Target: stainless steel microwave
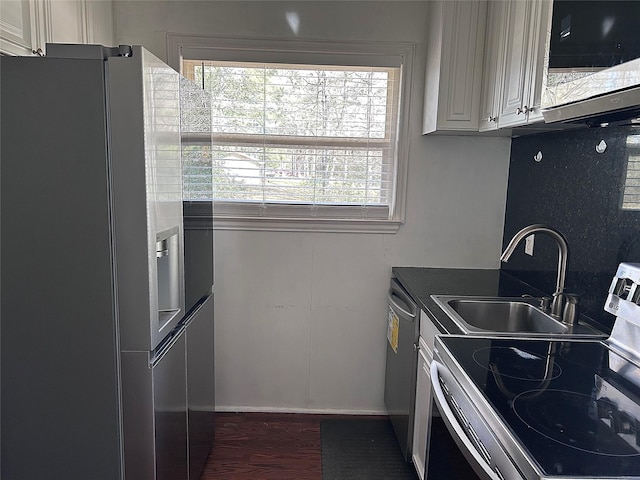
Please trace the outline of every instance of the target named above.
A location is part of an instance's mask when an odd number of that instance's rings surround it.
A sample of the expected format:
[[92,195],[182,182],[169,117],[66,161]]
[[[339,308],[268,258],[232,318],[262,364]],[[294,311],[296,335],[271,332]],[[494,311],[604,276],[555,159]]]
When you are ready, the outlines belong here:
[[542,96],[542,113],[546,122],[582,122],[590,124],[598,124],[640,117],[640,0],[596,0],[590,1],[554,0],[551,27],[547,37],[548,54],[545,59],[544,86]]

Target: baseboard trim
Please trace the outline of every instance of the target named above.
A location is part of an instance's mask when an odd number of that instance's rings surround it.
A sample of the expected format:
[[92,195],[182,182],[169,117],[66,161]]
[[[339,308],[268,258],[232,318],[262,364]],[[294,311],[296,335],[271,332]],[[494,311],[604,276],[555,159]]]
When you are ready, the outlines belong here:
[[262,407],[248,406],[222,406],[218,405],[215,410],[218,412],[235,412],[250,413],[294,413],[317,414],[353,415],[386,415],[388,411],[377,409],[368,410],[358,409],[343,409],[321,408],[303,408],[281,407],[270,407],[266,406]]

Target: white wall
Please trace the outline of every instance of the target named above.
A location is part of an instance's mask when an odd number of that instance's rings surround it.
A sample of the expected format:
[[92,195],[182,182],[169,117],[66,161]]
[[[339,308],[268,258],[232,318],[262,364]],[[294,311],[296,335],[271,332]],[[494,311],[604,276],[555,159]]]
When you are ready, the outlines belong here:
[[417,44],[412,93],[409,173],[406,221],[397,234],[351,234],[227,231],[216,232],[216,399],[219,410],[384,412],[383,396],[386,328],[386,294],[392,265],[474,268],[497,268],[502,236],[510,142],[508,138],[424,137],[420,133],[424,79],[427,3],[417,1],[267,2],[115,1],[114,16],[117,43],[139,43],[166,60],[166,32],[294,38],[284,18],[287,11],[296,11],[300,18],[300,38],[372,41],[409,41]]

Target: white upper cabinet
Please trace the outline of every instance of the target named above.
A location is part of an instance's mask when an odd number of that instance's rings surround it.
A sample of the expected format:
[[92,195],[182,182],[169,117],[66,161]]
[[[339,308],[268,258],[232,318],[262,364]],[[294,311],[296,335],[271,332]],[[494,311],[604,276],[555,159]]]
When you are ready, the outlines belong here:
[[501,12],[504,31],[504,53],[502,61],[502,77],[497,123],[499,128],[523,125],[537,122],[542,120],[540,108],[544,62],[544,57],[546,49],[547,33],[550,28],[550,20],[552,5],[552,0],[511,0],[496,8],[505,10]]
[[2,0],[0,3],[0,52],[12,55],[31,55],[33,50],[37,48],[39,41],[37,37],[37,15],[35,11],[36,6],[34,2],[27,0]]
[[482,78],[485,28],[486,24],[486,1],[473,1],[432,1],[429,13],[426,79],[423,118],[423,134],[439,131],[459,131],[477,132],[479,127],[479,118]]
[[510,135],[509,128],[542,121],[540,106],[545,55],[551,16],[552,0],[503,0],[473,1],[455,0],[451,1],[434,1],[431,5],[428,26],[428,39],[423,128],[423,133],[440,132],[484,132],[501,129]]
[[96,0],[88,0],[86,3],[86,17],[87,21],[86,25],[87,39],[87,43],[95,44],[99,44],[107,46],[115,46],[114,42],[113,7],[112,1]]
[[40,48],[44,52],[46,43],[89,43],[114,45],[112,0],[0,0],[0,52],[12,55],[30,55]]
[[504,18],[507,3],[502,1],[489,1],[488,5],[484,60],[484,68],[482,84],[482,94],[479,124],[479,131],[483,132],[497,129],[501,97],[503,76],[502,72],[504,61],[506,38],[506,22]]
[[47,31],[48,29],[47,41],[53,43],[87,43],[86,36],[85,6],[86,2],[82,1],[66,0],[58,0],[52,1],[50,0],[45,2],[45,9],[47,13]]

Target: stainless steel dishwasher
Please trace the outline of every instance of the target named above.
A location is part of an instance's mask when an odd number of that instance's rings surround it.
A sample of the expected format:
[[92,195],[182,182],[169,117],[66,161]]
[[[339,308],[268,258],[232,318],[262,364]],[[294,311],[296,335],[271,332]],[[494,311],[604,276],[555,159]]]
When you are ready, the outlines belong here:
[[396,279],[392,279],[388,297],[387,340],[385,383],[384,399],[388,414],[406,461],[411,461],[415,400],[419,334],[419,319],[417,306]]

